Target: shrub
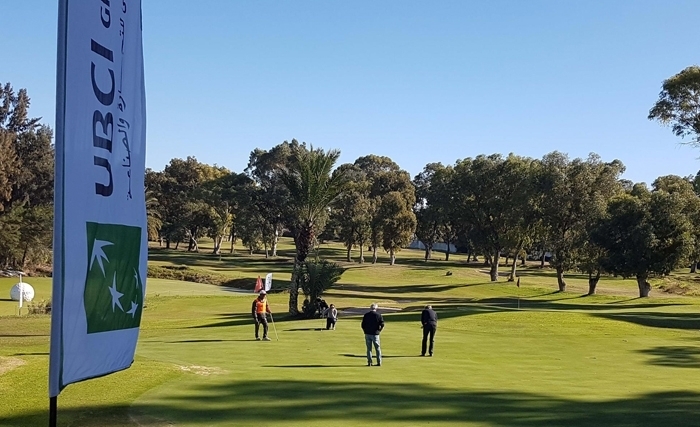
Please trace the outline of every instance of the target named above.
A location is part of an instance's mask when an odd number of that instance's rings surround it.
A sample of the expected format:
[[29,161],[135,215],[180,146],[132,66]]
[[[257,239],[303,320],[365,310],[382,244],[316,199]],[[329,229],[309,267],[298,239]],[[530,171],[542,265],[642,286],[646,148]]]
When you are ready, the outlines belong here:
[[42,314],[51,314],[51,300],[40,300],[42,301],[30,302],[27,306],[29,314],[33,315]]
[[299,284],[305,297],[302,307],[302,311],[306,317],[313,317],[318,310],[317,301],[320,298],[324,291],[328,289],[340,279],[345,269],[339,265],[329,261],[323,260],[321,261],[307,261],[302,264],[299,276]]

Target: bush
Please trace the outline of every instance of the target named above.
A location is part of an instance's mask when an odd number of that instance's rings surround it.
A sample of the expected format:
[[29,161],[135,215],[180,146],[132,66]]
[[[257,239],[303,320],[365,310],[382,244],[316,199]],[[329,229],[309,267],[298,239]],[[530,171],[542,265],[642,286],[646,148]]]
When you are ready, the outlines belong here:
[[42,300],[35,302],[31,302],[27,305],[28,311],[30,315],[45,314],[51,314],[51,300]]
[[328,289],[340,279],[345,270],[344,268],[337,264],[329,261],[324,260],[322,261],[308,261],[303,263],[300,268],[299,279],[299,284],[305,297],[302,307],[302,311],[306,317],[312,318],[318,310],[317,301],[320,298],[324,291]]

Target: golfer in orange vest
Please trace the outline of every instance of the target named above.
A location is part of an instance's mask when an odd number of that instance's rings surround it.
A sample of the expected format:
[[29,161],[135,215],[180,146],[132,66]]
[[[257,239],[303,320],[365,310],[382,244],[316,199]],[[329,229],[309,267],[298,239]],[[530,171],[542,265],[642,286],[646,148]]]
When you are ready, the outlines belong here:
[[266,290],[261,290],[257,298],[253,301],[252,308],[252,314],[255,321],[255,336],[256,340],[260,340],[259,333],[259,327],[262,322],[263,328],[263,336],[262,340],[267,341],[271,341],[268,337],[268,328],[267,313],[271,313],[268,302],[266,298]]

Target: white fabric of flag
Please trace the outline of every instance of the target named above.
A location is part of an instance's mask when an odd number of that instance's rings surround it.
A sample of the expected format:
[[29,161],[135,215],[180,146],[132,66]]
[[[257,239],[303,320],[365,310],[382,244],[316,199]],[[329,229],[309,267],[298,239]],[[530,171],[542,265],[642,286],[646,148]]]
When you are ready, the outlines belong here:
[[59,4],[54,237],[54,260],[49,395],[55,397],[66,385],[128,368],[133,363],[144,301],[147,264],[147,241],[144,187],[146,119],[140,0],[61,0]]
[[270,291],[270,290],[272,286],[272,273],[268,273],[265,278],[265,292]]

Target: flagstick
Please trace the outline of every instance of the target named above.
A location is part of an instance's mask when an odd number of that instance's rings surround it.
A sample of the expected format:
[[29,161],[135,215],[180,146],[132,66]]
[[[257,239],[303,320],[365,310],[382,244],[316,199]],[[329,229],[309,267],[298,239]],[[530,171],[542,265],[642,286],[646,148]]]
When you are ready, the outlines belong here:
[[275,322],[274,324],[274,319],[272,313],[270,313],[271,318],[274,332],[275,332],[277,342],[278,340],[279,342],[279,338],[276,329]]

